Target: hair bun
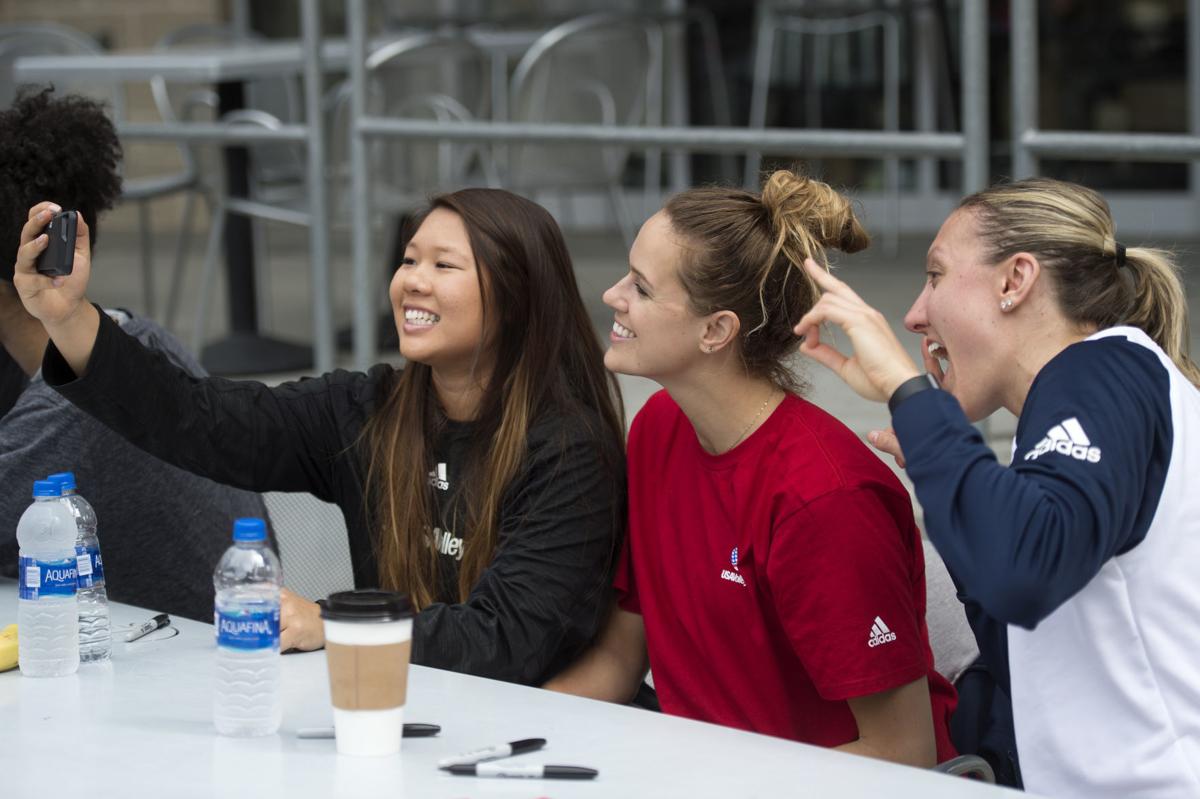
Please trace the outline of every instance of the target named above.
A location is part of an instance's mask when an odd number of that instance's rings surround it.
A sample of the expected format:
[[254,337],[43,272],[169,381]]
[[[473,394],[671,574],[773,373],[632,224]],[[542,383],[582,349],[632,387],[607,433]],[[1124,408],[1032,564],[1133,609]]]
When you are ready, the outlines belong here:
[[761,202],[770,215],[776,235],[781,240],[781,248],[796,264],[808,257],[824,261],[824,250],[832,248],[847,253],[854,253],[866,248],[870,242],[869,236],[858,220],[848,199],[825,183],[798,174],[790,170],[777,170],[766,179],[761,196]]

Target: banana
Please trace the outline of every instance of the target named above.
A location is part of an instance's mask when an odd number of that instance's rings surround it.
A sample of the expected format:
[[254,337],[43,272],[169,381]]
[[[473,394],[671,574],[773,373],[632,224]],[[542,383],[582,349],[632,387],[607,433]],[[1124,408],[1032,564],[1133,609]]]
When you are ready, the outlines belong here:
[[18,626],[10,623],[0,634],[0,673],[17,667],[18,663]]

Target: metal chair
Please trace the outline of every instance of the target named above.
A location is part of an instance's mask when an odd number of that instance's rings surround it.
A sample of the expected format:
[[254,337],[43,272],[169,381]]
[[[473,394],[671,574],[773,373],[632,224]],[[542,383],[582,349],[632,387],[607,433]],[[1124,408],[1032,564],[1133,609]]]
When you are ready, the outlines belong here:
[[[565,22],[542,35],[519,62],[511,79],[510,120],[531,124],[568,122],[613,125],[659,124],[662,104],[662,33],[657,21],[637,16],[600,13]],[[625,201],[622,180],[630,154],[628,148],[605,146],[597,153],[592,146],[524,144],[502,149],[505,183],[518,190],[603,187],[627,244],[631,244],[638,227]]]
[[355,585],[344,516],[338,506],[323,501],[308,493],[267,492],[262,495],[276,539],[284,568],[285,586],[300,596],[313,600],[324,598],[336,591],[353,589]]
[[[790,66],[793,72],[804,71],[803,36],[811,37],[813,52],[811,72],[805,76],[805,123],[810,127],[821,128],[820,89],[831,70],[832,40],[846,41],[848,37],[873,37],[875,29],[882,30],[882,60],[872,65],[876,49],[871,46],[862,47],[864,72],[879,72],[883,86],[883,130],[899,130],[900,85],[902,70],[900,47],[900,18],[893,9],[878,7],[848,13],[844,7],[856,5],[838,3],[832,10],[827,3],[823,11],[810,3],[785,0],[781,2],[766,2],[759,5],[754,52],[754,72],[751,97],[749,127],[761,129],[766,126],[768,94],[777,68]],[[894,253],[898,246],[899,216],[899,160],[893,157],[884,160],[884,183],[889,195],[887,249]],[[756,190],[760,184],[761,152],[749,151],[746,160],[744,183],[749,190]],[[782,34],[790,34],[788,49],[777,51],[776,43]],[[844,71],[849,69],[848,50],[839,50]]]
[[[15,99],[18,87],[13,76],[13,62],[18,58],[26,56],[93,54],[99,54],[103,52],[98,42],[85,34],[65,26],[51,23],[0,25],[0,107],[9,107]],[[88,96],[108,102],[116,119],[124,119],[124,106],[123,95],[111,82],[94,80],[81,75],[78,81],[73,81],[70,87]]]
[[[149,317],[155,317],[156,295],[154,286],[153,241],[149,203],[154,200],[181,193],[187,196],[180,224],[180,237],[176,244],[175,271],[179,271],[186,254],[187,243],[185,233],[190,227],[194,194],[203,191],[186,147],[180,146],[179,150],[183,163],[181,170],[163,174],[123,180],[122,199],[138,204],[144,311]],[[0,26],[0,105],[7,108],[15,99],[17,88],[12,78],[12,63],[17,57],[39,55],[101,54],[103,50],[97,42],[84,34],[64,26],[52,24]],[[67,86],[55,86],[60,94],[70,90],[108,102],[114,122],[120,123],[126,118],[124,94],[119,84],[82,75]]]
[[[302,148],[290,144],[272,143],[249,146],[251,169],[248,177],[253,197],[265,200],[291,202],[303,194],[305,182],[305,155]],[[284,123],[302,122],[300,90],[294,78],[265,77],[244,83],[245,107]],[[151,81],[154,100],[164,120],[195,120],[203,107],[214,120],[218,114],[218,97],[212,89],[169,83],[159,76]],[[219,46],[252,46],[265,41],[256,35],[239,31],[228,25],[201,23],[184,26],[165,35],[154,45],[157,50],[172,51]],[[220,149],[188,142],[183,146],[185,163],[200,176],[219,176],[225,174],[217,156]],[[174,327],[178,316],[183,284],[184,260],[178,258],[172,278],[166,317],[168,327]],[[212,217],[219,197],[227,191],[219,177],[212,177],[202,182],[202,193]],[[254,225],[252,233],[256,261],[262,262],[268,250],[265,229]],[[188,196],[187,221],[181,229],[181,236],[190,240],[193,196]],[[256,270],[256,279],[262,284],[267,283],[266,270]],[[270,296],[264,284],[258,297]]]
[[[928,540],[923,540],[926,584],[926,625],[937,671],[953,685],[979,655],[979,650],[954,584],[939,554]],[[992,766],[983,758],[975,754],[964,754],[936,766],[935,770],[947,774],[975,779],[994,784],[997,780]]]
[[[491,56],[464,37],[453,33],[417,33],[383,44],[370,53],[365,63],[367,114],[379,117],[427,118],[445,122],[483,119],[489,114]],[[499,182],[486,147],[473,143],[412,141],[389,138],[368,141],[368,160],[372,167],[372,206],[386,216],[405,213],[422,204],[429,194],[481,183],[494,186]],[[348,188],[349,110],[349,85],[346,81],[335,90],[330,138],[331,162],[336,170],[335,191]],[[334,206],[344,209],[341,217],[348,218],[348,197],[343,190]]]
[[[205,251],[196,314],[189,344],[193,352],[199,354],[202,349],[209,319],[208,308],[215,282],[228,214],[233,213],[257,219],[308,227],[311,223],[305,182],[297,186],[295,192],[285,197],[281,195],[279,183],[273,186],[273,195],[261,199],[253,194],[249,197],[233,197],[222,187],[217,193],[213,206],[212,219]],[[220,120],[227,125],[246,125],[277,130],[283,123],[268,112],[251,109],[243,109],[223,115]],[[261,283],[264,269],[259,268],[255,274]],[[250,156],[253,164],[254,150]]]
[[[403,36],[375,48],[365,59],[367,113],[374,117],[432,118],[441,122],[466,122],[489,116],[494,57],[458,32],[422,32]],[[383,285],[378,297],[386,305],[386,287],[399,256],[395,254],[406,220],[434,194],[472,185],[500,186],[488,147],[477,143],[412,141],[392,138],[374,138],[367,141],[367,161],[372,165],[368,189],[371,195],[372,228],[381,227],[391,242],[381,250],[390,255],[379,275]],[[351,218],[349,165],[350,85],[346,80],[331,93],[330,170],[330,197],[338,225]],[[389,308],[379,317],[380,343],[392,343],[396,334]],[[339,342],[348,347],[352,334],[349,328],[339,332]]]

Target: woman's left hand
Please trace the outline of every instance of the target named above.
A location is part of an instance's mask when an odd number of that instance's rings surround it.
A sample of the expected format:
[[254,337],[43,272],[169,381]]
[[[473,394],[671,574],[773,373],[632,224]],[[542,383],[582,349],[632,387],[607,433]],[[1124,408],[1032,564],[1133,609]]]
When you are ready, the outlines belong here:
[[280,652],[286,652],[293,649],[305,651],[320,649],[325,645],[323,622],[320,615],[320,606],[299,596],[285,588],[281,588],[280,627]]
[[867,437],[870,443],[877,449],[892,456],[899,468],[906,468],[906,462],[897,437],[891,427],[884,430],[875,430],[868,432]]
[[[889,323],[881,313],[867,304],[843,282],[831,275],[811,259],[806,259],[805,269],[823,293],[816,304],[793,329],[796,334],[805,338],[799,350],[833,371],[861,396],[870,400],[886,402],[903,382],[921,373],[895,336]],[[820,340],[820,325],[833,322],[847,333],[855,353],[849,358]]]

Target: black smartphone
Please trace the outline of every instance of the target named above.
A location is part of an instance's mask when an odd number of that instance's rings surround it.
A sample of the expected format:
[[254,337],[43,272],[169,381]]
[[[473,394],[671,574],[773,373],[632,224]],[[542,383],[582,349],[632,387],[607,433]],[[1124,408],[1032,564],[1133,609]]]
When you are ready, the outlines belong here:
[[49,237],[48,247],[38,256],[36,268],[39,273],[52,277],[72,274],[77,224],[77,211],[66,210],[60,212],[53,217],[44,231]]

